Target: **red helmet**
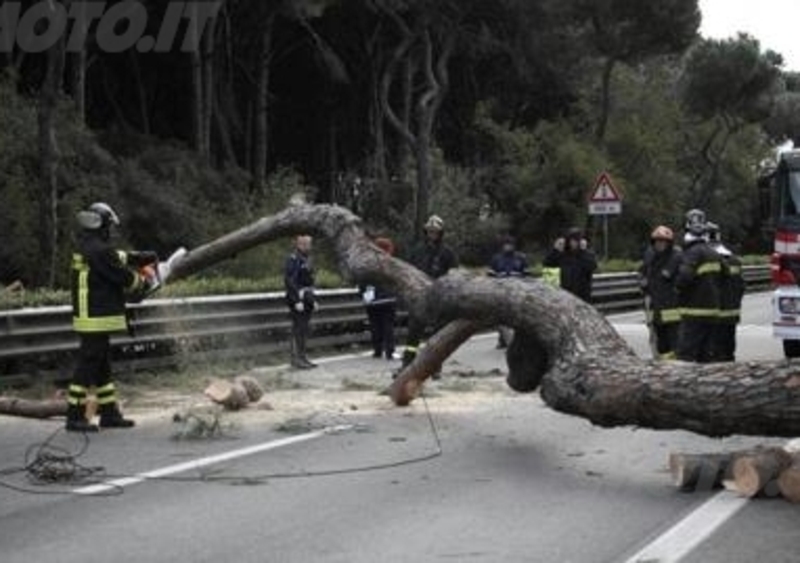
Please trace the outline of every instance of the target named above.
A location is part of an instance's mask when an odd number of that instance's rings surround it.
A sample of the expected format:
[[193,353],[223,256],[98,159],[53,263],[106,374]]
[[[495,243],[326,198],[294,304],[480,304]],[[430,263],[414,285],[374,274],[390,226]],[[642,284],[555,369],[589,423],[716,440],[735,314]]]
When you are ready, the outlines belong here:
[[662,240],[671,242],[674,241],[674,234],[672,230],[668,227],[660,225],[655,228],[651,234],[651,240]]

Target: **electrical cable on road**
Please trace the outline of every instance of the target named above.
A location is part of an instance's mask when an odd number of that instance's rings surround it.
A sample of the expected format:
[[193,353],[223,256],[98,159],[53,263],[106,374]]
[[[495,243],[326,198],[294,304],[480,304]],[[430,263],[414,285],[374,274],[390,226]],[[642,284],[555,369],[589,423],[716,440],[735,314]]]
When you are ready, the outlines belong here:
[[[420,394],[434,447],[430,453],[391,462],[316,471],[283,472],[247,475],[231,475],[169,476],[155,477],[126,474],[109,474],[103,466],[88,467],[77,461],[88,452],[91,440],[88,434],[79,434],[82,439],[80,447],[74,452],[53,443],[56,437],[65,430],[60,428],[51,434],[45,441],[31,445],[26,451],[23,466],[0,469],[0,487],[22,493],[40,495],[70,495],[88,497],[120,495],[124,492],[123,488],[108,482],[114,479],[135,478],[143,481],[157,481],[179,483],[199,483],[260,484],[270,480],[323,477],[363,473],[396,468],[428,462],[439,457],[444,453],[439,432],[425,396]],[[102,492],[86,494],[77,492],[73,489],[51,489],[53,485],[71,486],[104,485]],[[1,478],[24,473],[31,483],[42,488],[33,488],[15,485]]]

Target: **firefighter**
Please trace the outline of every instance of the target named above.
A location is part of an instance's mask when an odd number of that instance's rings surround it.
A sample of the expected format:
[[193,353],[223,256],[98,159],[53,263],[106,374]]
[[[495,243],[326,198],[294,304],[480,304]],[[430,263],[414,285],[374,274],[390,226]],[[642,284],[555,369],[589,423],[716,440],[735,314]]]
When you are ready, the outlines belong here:
[[[412,253],[410,262],[416,267],[432,278],[437,279],[447,274],[449,270],[458,266],[458,259],[454,251],[444,243],[444,222],[438,215],[431,215],[424,226],[425,238],[424,243]],[[416,356],[426,331],[425,323],[409,316],[406,343],[402,358],[402,369],[412,363]]]
[[736,338],[736,329],[741,317],[741,304],[745,289],[741,260],[721,242],[719,225],[709,222],[708,227],[709,245],[721,257],[722,265],[720,280],[720,308],[718,322],[712,344],[712,361],[727,362],[735,362]]
[[681,313],[681,322],[679,331],[677,355],[678,360],[706,363],[711,362],[712,340],[717,324],[720,307],[720,278],[722,270],[722,262],[720,256],[709,246],[707,238],[707,225],[704,211],[693,209],[687,213],[686,232],[684,238],[684,246],[676,279],[676,285]]
[[674,231],[667,226],[659,225],[652,232],[650,238],[650,246],[646,251],[642,265],[639,270],[640,284],[645,297],[648,326],[651,328],[655,346],[654,353],[661,359],[675,359],[678,340],[678,331],[681,318],[677,302],[675,282],[680,262],[680,250],[674,246]]
[[597,262],[594,254],[588,247],[588,242],[579,228],[571,228],[566,236],[556,240],[551,250],[545,258],[543,264],[543,276],[546,282],[558,276],[559,286],[563,289],[575,295],[588,303],[591,299],[593,273],[597,268]]
[[99,202],[78,213],[77,217],[80,228],[77,252],[73,253],[71,289],[73,316],[73,327],[80,339],[78,362],[68,390],[66,427],[68,431],[95,432],[99,429],[87,417],[86,409],[89,387],[94,387],[100,416],[99,428],[131,428],[135,421],[124,418],[120,411],[110,365],[110,334],[127,330],[126,301],[140,300],[159,283],[154,268],[158,256],[150,252],[125,252],[115,249],[110,242],[111,229],[119,225],[119,217],[109,205]]
[[[523,277],[529,275],[527,258],[524,254],[516,250],[516,245],[513,237],[508,236],[503,239],[502,247],[499,252],[494,255],[490,263],[490,268],[489,275],[493,277],[503,278],[512,277]],[[510,344],[511,332],[509,328],[500,326],[498,333],[498,338],[497,349],[505,349]]]
[[313,267],[310,256],[312,245],[312,240],[310,236],[303,235],[295,238],[295,249],[286,261],[284,272],[285,297],[289,308],[292,324],[291,359],[291,366],[300,369],[310,369],[318,367],[307,358],[306,351],[312,314],[318,307],[315,295],[315,283]]

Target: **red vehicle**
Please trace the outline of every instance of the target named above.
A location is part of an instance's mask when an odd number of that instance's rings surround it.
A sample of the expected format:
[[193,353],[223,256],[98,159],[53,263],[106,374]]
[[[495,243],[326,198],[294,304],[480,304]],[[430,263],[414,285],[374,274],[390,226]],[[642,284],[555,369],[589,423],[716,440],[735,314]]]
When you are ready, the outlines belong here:
[[777,166],[768,174],[762,177],[762,204],[767,220],[767,228],[774,233],[774,245],[771,260],[771,277],[775,288],[773,296],[773,334],[782,340],[786,358],[800,357],[800,149],[780,151],[777,160]]

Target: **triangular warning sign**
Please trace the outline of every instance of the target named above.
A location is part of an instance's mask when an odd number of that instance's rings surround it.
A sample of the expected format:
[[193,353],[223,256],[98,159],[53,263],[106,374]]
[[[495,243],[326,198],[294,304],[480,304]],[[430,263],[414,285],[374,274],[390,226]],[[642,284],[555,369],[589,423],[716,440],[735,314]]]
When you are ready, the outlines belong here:
[[620,202],[622,199],[619,192],[614,185],[609,174],[605,172],[600,174],[590,195],[589,202],[595,203],[604,202]]

